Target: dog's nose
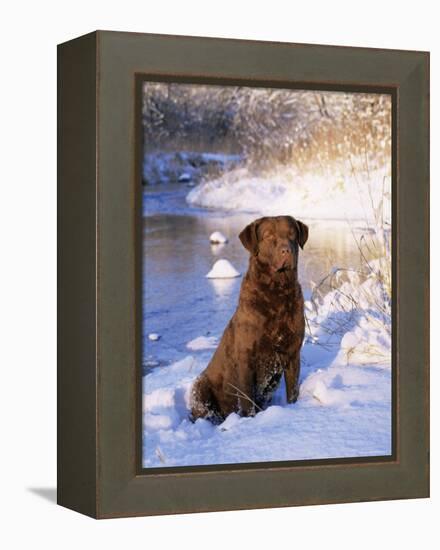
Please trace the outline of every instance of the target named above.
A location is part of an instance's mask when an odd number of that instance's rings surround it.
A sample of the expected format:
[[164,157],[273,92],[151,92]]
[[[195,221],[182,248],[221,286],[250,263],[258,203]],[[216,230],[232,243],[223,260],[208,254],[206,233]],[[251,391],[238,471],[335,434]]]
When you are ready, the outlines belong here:
[[290,248],[287,246],[283,246],[281,249],[281,255],[285,256],[291,253]]

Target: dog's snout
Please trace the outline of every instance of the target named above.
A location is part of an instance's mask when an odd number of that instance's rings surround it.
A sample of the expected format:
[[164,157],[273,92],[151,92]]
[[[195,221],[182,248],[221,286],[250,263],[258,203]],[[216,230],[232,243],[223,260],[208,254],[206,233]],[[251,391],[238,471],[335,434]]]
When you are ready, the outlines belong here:
[[290,247],[286,246],[288,245],[283,245],[280,250],[281,255],[285,256],[290,254],[291,252]]

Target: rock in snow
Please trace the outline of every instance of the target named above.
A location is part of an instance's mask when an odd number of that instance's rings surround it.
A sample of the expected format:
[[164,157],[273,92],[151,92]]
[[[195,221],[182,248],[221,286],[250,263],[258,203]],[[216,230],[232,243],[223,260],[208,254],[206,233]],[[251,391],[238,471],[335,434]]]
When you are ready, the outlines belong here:
[[187,183],[191,181],[191,175],[188,173],[182,173],[178,178],[178,182],[181,183]]
[[160,339],[160,335],[156,333],[150,333],[148,336],[149,340],[154,341],[156,341]]
[[211,270],[206,276],[208,278],[214,279],[221,278],[219,279],[226,278],[232,278],[239,277],[240,274],[227,259],[221,259],[216,261]]
[[226,236],[219,231],[214,231],[210,236],[210,240],[211,244],[224,244],[228,242],[228,240]]

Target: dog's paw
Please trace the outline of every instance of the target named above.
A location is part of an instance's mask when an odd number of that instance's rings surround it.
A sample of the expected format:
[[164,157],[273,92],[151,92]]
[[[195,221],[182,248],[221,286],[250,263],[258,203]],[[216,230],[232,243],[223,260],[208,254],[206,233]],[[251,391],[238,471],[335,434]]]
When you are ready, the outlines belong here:
[[299,396],[299,387],[296,387],[287,397],[287,402],[290,404],[292,404],[296,402]]
[[253,417],[255,416],[257,412],[255,406],[253,405],[251,406],[239,409],[238,414],[243,417]]

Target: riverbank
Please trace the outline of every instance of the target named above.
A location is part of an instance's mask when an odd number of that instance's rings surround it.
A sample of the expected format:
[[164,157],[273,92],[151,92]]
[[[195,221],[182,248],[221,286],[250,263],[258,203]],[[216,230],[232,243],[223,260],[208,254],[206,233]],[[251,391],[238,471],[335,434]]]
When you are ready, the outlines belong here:
[[188,193],[187,200],[190,205],[207,208],[251,212],[261,215],[283,215],[288,214],[301,219],[312,220],[338,220],[368,224],[375,223],[379,214],[383,223],[391,224],[391,180],[388,168],[371,170],[353,171],[348,165],[345,170],[330,168],[323,173],[319,171],[298,174],[293,168],[282,167],[271,173],[259,174],[252,173],[246,168],[240,168],[224,173],[219,177],[200,184]]

